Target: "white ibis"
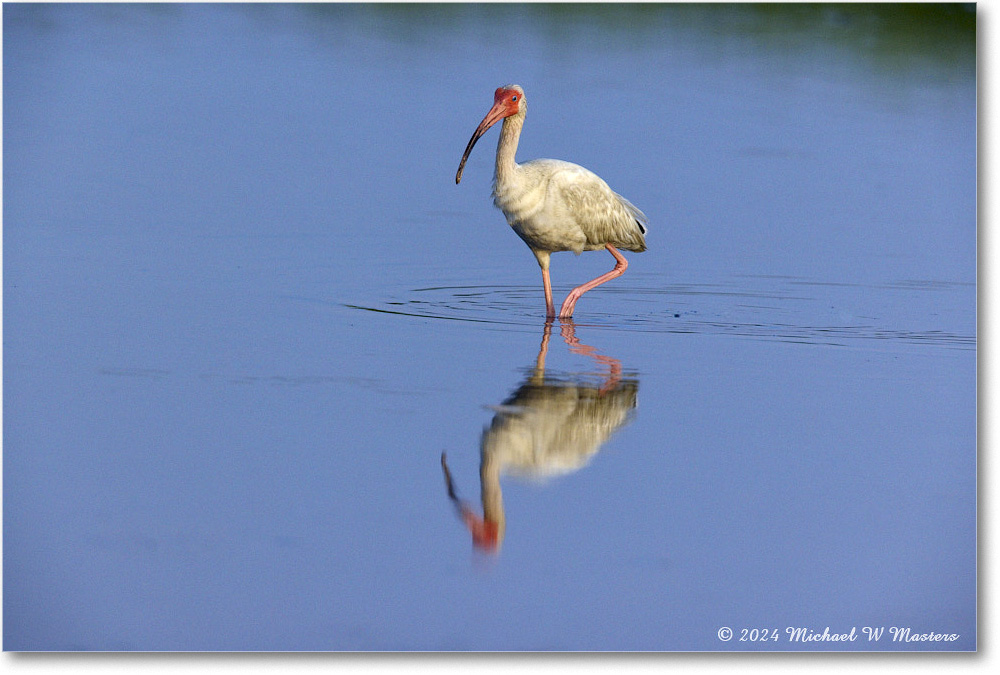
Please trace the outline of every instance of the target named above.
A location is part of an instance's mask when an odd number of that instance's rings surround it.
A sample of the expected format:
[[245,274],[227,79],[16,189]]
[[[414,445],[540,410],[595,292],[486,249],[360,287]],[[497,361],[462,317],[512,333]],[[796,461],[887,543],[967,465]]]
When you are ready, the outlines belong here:
[[555,318],[549,272],[550,256],[553,252],[607,249],[617,259],[614,269],[572,290],[561,307],[559,317],[564,320],[571,317],[576,303],[585,292],[623,274],[629,265],[618,249],[639,252],[644,251],[648,220],[645,214],[627,200],[614,192],[601,178],[581,166],[560,160],[540,159],[520,164],[515,163],[515,154],[526,113],[526,103],[523,90],[519,85],[506,85],[495,90],[494,104],[474,133],[465,151],[456,175],[456,183],[460,182],[465,164],[476,142],[496,122],[503,120],[497,149],[493,193],[494,203],[504,214],[509,224],[533,252],[542,270],[547,318]]

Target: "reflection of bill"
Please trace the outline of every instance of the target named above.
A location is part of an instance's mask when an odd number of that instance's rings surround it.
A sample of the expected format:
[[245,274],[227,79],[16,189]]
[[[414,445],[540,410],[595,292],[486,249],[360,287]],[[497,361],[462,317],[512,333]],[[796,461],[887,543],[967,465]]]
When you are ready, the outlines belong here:
[[472,535],[474,546],[489,553],[498,551],[505,535],[505,520],[500,483],[501,473],[534,478],[542,478],[569,473],[582,468],[616,430],[628,422],[637,404],[638,380],[623,377],[621,364],[617,359],[598,354],[594,348],[580,343],[576,337],[572,323],[564,323],[560,332],[571,352],[589,356],[602,365],[602,379],[598,384],[585,377],[557,378],[545,376],[545,361],[552,324],[546,323],[539,354],[533,372],[501,405],[494,407],[496,415],[481,437],[480,477],[483,512],[482,518],[465,502],[457,496],[444,453],[441,460],[448,495]]

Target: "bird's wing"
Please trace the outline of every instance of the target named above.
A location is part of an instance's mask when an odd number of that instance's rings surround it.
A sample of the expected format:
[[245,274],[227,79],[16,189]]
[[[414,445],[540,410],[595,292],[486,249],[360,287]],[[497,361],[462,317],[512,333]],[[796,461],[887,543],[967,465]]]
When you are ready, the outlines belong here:
[[550,186],[558,191],[561,200],[587,238],[588,244],[600,247],[608,243],[628,250],[645,251],[644,236],[647,230],[648,219],[643,212],[611,189],[604,180],[589,170],[571,163],[548,160],[553,163]]
[[635,220],[644,236],[648,230],[648,218],[644,213],[625,198],[615,193],[614,194],[619,199]]

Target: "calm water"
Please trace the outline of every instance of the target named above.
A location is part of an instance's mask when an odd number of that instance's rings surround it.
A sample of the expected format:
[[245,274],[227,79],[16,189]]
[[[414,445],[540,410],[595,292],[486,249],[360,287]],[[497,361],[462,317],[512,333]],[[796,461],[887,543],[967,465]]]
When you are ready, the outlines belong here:
[[[4,650],[970,650],[976,648],[976,145],[975,14],[964,8],[648,6],[3,6]],[[648,252],[631,255],[627,275],[583,296],[574,323],[546,326],[538,265],[489,200],[495,129],[475,149],[459,187],[453,179],[462,151],[501,83],[523,84],[530,107],[518,158],[555,157],[587,165],[648,214]],[[606,252],[553,257],[555,296],[612,268]],[[856,641],[791,642],[787,628],[832,634],[856,632]],[[892,627],[957,636],[952,641],[893,641]],[[498,545],[492,554],[475,547],[463,518]],[[446,452],[455,500],[448,496],[441,455]]]

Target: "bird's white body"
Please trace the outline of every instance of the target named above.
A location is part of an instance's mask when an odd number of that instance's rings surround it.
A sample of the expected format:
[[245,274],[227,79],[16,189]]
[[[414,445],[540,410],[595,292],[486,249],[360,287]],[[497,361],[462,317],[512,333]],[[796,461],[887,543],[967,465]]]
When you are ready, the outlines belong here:
[[516,84],[496,89],[494,105],[469,142],[456,176],[456,182],[460,181],[466,160],[479,137],[496,122],[503,119],[497,150],[493,192],[494,203],[504,214],[509,224],[534,253],[542,271],[548,318],[555,317],[549,274],[550,255],[554,252],[608,249],[618,262],[612,271],[574,289],[566,299],[559,316],[569,318],[578,299],[586,291],[624,273],[628,263],[616,249],[644,252],[648,220],[638,208],[616,193],[597,175],[578,165],[560,160],[542,159],[516,164],[515,155],[527,108],[522,88]]
[[619,248],[632,251],[645,251],[645,215],[624,198],[617,194],[598,176],[581,166],[560,160],[539,159],[514,166],[512,171],[499,174],[494,184],[494,203],[504,214],[508,223],[532,250],[549,252],[570,251],[578,254],[586,250],[600,250],[610,243]]

